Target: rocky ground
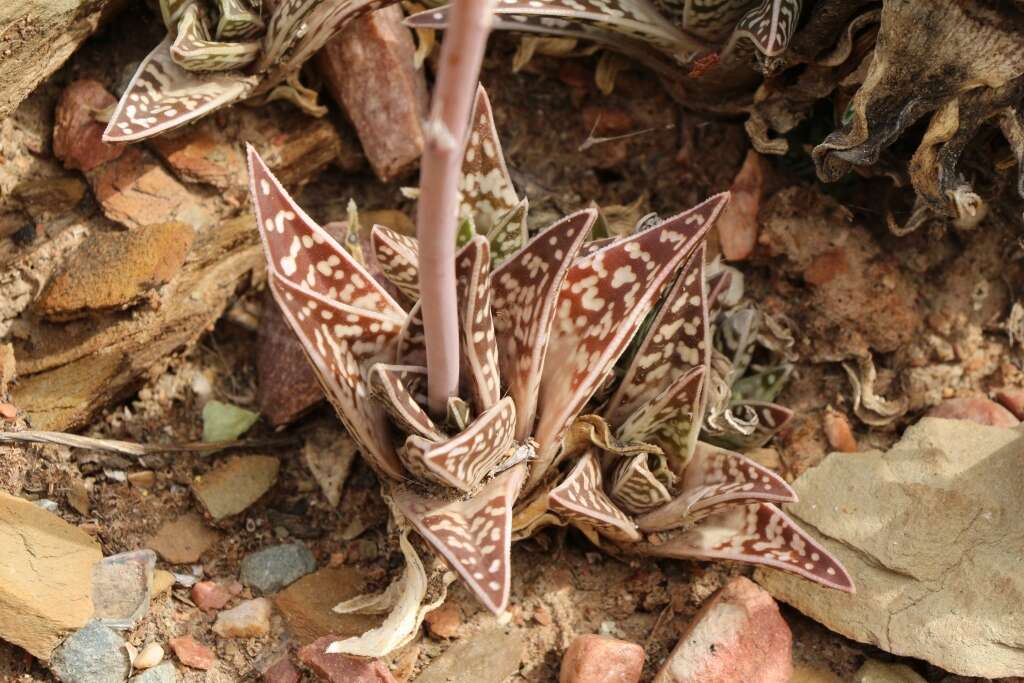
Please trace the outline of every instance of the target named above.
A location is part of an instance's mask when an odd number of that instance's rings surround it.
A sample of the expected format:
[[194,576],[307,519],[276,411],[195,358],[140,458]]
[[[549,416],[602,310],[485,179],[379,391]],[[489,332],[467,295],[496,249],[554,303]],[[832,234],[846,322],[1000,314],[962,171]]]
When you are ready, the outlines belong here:
[[[0,422],[4,431],[49,430],[157,446],[142,455],[50,444],[0,444],[0,681],[293,681],[543,682],[652,681],[972,681],[1024,676],[1022,473],[1024,290],[1019,206],[996,207],[971,230],[935,223],[902,238],[892,235],[879,208],[880,181],[864,179],[824,187],[812,177],[803,149],[781,159],[755,155],[739,121],[700,120],[682,111],[646,72],[623,70],[609,95],[595,84],[595,58],[536,58],[513,73],[516,39],[495,38],[483,74],[516,184],[530,197],[532,228],[593,202],[614,222],[628,227],[650,210],[668,214],[730,187],[735,199],[712,244],[743,271],[748,295],[791,325],[795,371],[779,401],[797,412],[791,427],[752,456],[793,482],[802,500],[789,511],[841,558],[859,586],[856,596],[836,595],[776,572],[723,564],[606,555],[575,532],[549,531],[514,545],[512,607],[496,619],[455,582],[416,640],[379,662],[323,654],[325,643],[378,626],[380,617],[333,613],[341,600],[385,588],[404,563],[375,480],[330,410],[263,286],[262,258],[247,201],[242,141],[253,142],[315,220],[345,221],[353,198],[363,219],[410,231],[413,206],[400,189],[413,183],[424,78],[395,43],[395,17],[376,17],[347,36],[375,49],[328,52],[317,58],[324,89],[336,96],[326,119],[312,119],[285,103],[236,107],[145,145],[102,146],[94,114],[113,102],[134,65],[160,38],[159,21],[134,7],[116,16],[0,123]],[[352,74],[395,73],[389,94],[405,108],[390,129],[363,108],[370,80]],[[243,444],[216,451],[165,446],[237,439]]]

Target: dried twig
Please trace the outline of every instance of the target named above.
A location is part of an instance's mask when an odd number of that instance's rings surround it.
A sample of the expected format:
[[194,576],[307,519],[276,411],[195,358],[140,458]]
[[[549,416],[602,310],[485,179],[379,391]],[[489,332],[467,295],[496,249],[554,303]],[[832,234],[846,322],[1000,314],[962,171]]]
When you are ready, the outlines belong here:
[[295,437],[211,442],[192,442],[173,444],[143,444],[111,439],[102,439],[61,432],[25,430],[16,432],[0,432],[0,443],[44,443],[60,445],[75,448],[117,453],[126,455],[139,456],[176,452],[181,453],[189,452],[206,453],[232,448],[262,448],[297,444]]
[[427,356],[429,409],[437,415],[443,415],[448,397],[458,393],[460,355],[455,270],[455,251],[460,173],[464,140],[490,25],[491,0],[456,0],[441,52],[440,64],[430,116],[424,127],[425,147],[421,163],[420,192],[417,220],[421,301]]

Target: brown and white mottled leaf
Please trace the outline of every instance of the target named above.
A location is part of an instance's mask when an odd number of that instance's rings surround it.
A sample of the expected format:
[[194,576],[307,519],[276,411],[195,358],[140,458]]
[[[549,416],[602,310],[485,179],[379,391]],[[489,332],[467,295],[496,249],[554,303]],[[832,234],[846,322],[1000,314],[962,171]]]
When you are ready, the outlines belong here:
[[615,540],[626,541],[638,541],[641,537],[630,517],[617,507],[604,491],[603,476],[599,459],[594,450],[589,450],[583,454],[563,481],[548,494],[550,509],[557,514],[570,521],[598,531]]
[[[702,243],[686,264],[670,289],[626,371],[605,412],[610,422],[619,427],[630,417],[636,424],[636,414],[645,403],[649,403],[691,369],[707,367],[710,345],[707,304],[704,281],[704,261],[705,247]],[[697,401],[690,411],[701,415],[700,391],[695,396]]]
[[534,237],[525,247],[496,268],[491,277],[492,303],[502,377],[517,408],[517,439],[523,441],[532,434],[539,390],[557,298],[571,263],[596,219],[596,211],[587,209],[564,218]]
[[231,39],[252,38],[261,34],[265,27],[263,20],[244,0],[217,0],[219,12],[219,17],[215,33],[218,40]]
[[485,411],[498,402],[501,390],[496,339],[492,315],[489,279],[491,258],[488,240],[477,234],[456,256],[457,297],[459,310],[463,377],[477,412]]
[[171,39],[167,37],[141,63],[116,107],[103,134],[104,142],[128,142],[140,140],[172,129],[199,118],[219,107],[245,98],[257,84],[257,78],[233,73],[202,74],[190,72],[175,64],[170,54]]
[[736,561],[764,565],[797,574],[825,586],[848,592],[854,592],[853,581],[841,563],[778,508],[768,502],[743,506],[731,506],[707,517],[693,528],[680,533],[662,544],[643,544],[639,549],[641,553],[662,557]]
[[425,331],[422,315],[422,309],[418,300],[405,318],[396,346],[395,362],[399,365],[415,365],[426,366],[426,358]]
[[[742,450],[764,446],[794,415],[789,409],[774,403],[761,401],[738,401],[733,403],[717,423],[725,428],[715,432],[708,430],[708,438],[718,444]],[[733,421],[739,422],[738,429],[729,429]]]
[[249,146],[248,153],[251,192],[270,267],[278,276],[296,286],[316,293],[330,300],[342,302],[347,306],[378,314],[393,320],[400,326],[405,320],[406,313],[387,292],[353,257],[295,203],[273,175],[253,148]]
[[258,71],[265,71],[272,65],[283,61],[286,53],[298,38],[300,28],[309,13],[320,0],[281,0],[275,5],[268,23],[264,40],[263,52],[257,67]]
[[276,271],[270,270],[269,279],[270,288],[287,321],[299,338],[326,395],[350,434],[359,445],[365,457],[382,472],[396,478],[402,478],[402,470],[392,445],[385,415],[381,407],[370,400],[368,388],[360,373],[360,365],[382,358],[390,352],[399,331],[399,325],[390,318],[335,302],[302,288],[280,277]]
[[642,440],[658,443],[672,453],[681,464],[688,462],[697,442],[703,417],[702,406],[703,383],[706,372],[704,366],[696,366],[682,373],[662,392],[640,407],[626,419],[617,431],[617,436],[624,441]]
[[372,394],[383,406],[397,424],[407,433],[414,433],[424,438],[434,441],[441,441],[445,436],[422,407],[425,403],[422,391],[426,381],[426,368],[419,366],[406,366],[377,363],[369,371],[369,384]]
[[[612,34],[608,39],[611,43],[629,41],[649,44],[670,54],[687,52],[699,48],[700,44],[680,31],[646,0],[502,0],[495,8],[495,21],[500,22],[495,28],[563,35],[602,36]],[[439,8],[411,17],[409,24],[415,27],[443,27],[447,22],[447,8]]]
[[493,120],[493,113],[488,96],[481,84],[477,90],[466,141],[460,179],[461,202],[460,207],[460,219],[470,218],[479,232],[486,234],[496,225],[501,217],[514,209],[519,202],[507,169],[499,138]]
[[637,524],[643,531],[663,531],[690,524],[711,511],[725,505],[744,505],[757,502],[780,503],[796,502],[797,496],[791,487],[776,473],[737,453],[699,442],[693,458],[684,471],[678,494],[668,505],[637,518]]
[[277,58],[270,60],[263,60],[262,65],[276,65],[278,73],[294,72],[325,45],[334,36],[352,21],[377,9],[392,4],[395,0],[315,0],[303,18],[292,39],[282,44],[283,50],[277,47]]
[[159,0],[159,5],[165,26],[171,34],[176,31],[178,22],[185,10],[196,1],[194,0]]
[[515,407],[511,399],[506,397],[472,421],[465,430],[441,442],[415,435],[408,436],[400,454],[404,462],[412,463],[410,467],[414,472],[426,474],[430,479],[465,492],[472,492],[505,456],[509,454],[513,441],[515,426]]
[[[369,461],[389,476],[402,477],[401,469],[391,443],[383,410],[372,402],[360,369],[363,364],[384,359],[392,353],[402,321],[387,304],[390,299],[347,253],[297,207],[255,152],[249,148],[250,191],[268,264],[270,288],[287,321],[299,338],[329,399],[352,436],[358,443]],[[325,282],[340,283],[344,290],[367,307],[363,308],[339,302],[337,292],[332,299],[323,295]],[[342,295],[342,299],[352,302],[352,296]]]
[[541,448],[531,479],[531,486],[556,457],[564,431],[609,374],[666,285],[697,246],[727,201],[728,193],[722,193],[689,210],[667,220],[658,226],[617,242],[574,263],[560,292],[544,369],[535,437]]
[[759,6],[748,11],[736,25],[735,38],[747,36],[761,53],[768,57],[778,56],[786,50],[799,21],[802,0],[763,0]]
[[494,478],[473,498],[451,501],[427,498],[409,491],[399,492],[394,497],[395,503],[424,537],[462,578],[487,608],[497,614],[503,612],[507,605],[510,592],[510,556],[512,509],[525,476],[525,466],[519,465]]
[[224,42],[211,39],[206,17],[198,3],[193,3],[186,8],[178,23],[177,35],[170,48],[170,56],[178,66],[193,72],[215,72],[242,68],[255,60],[261,48],[260,43],[256,41],[244,42]]
[[649,468],[650,455],[644,454],[620,459],[613,472],[609,492],[611,499],[625,510],[634,515],[648,512],[665,504],[672,500],[672,495],[666,487]]
[[391,282],[407,297],[415,303],[419,298],[418,243],[415,239],[401,234],[381,225],[374,225],[371,231],[371,245],[374,256],[384,276]]
[[524,247],[529,239],[527,220],[528,212],[528,198],[524,197],[515,206],[500,217],[495,225],[486,233],[491,249],[492,267],[496,267],[509,257]]

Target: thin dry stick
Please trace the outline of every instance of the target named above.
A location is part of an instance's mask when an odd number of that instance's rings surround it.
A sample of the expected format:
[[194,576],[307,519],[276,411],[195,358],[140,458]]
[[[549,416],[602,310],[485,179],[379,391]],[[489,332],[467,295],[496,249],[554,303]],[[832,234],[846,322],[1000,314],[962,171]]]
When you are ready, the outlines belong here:
[[425,146],[421,163],[420,194],[417,216],[417,234],[419,245],[419,276],[428,373],[428,402],[431,412],[443,416],[448,398],[458,393],[459,373],[459,334],[456,296],[455,251],[461,155],[473,98],[476,90],[491,18],[491,0],[455,0],[442,48],[431,113],[424,127]]
[[291,437],[285,438],[257,439],[240,441],[196,442],[173,444],[145,444],[109,439],[102,439],[60,432],[25,430],[16,432],[0,432],[0,443],[45,443],[61,445],[74,448],[111,452],[127,455],[138,456],[174,452],[212,452],[230,448],[263,448],[273,446],[289,445],[295,443],[296,439]]

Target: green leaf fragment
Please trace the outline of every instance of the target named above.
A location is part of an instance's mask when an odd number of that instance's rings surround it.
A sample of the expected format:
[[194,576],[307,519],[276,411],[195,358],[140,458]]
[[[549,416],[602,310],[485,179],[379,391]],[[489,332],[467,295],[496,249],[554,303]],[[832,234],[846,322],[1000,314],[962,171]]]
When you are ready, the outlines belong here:
[[209,442],[233,441],[237,439],[255,424],[259,418],[258,413],[233,405],[214,400],[210,400],[204,407],[202,413],[203,425],[202,442]]

